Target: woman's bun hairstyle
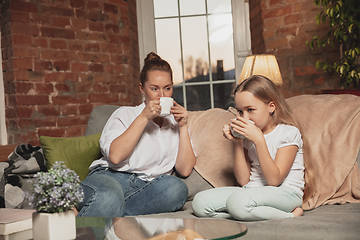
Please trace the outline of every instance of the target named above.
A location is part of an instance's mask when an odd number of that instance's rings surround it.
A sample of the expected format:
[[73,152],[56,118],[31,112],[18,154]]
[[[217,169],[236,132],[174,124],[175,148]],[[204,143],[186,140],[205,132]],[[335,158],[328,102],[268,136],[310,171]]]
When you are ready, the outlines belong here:
[[159,56],[155,53],[154,52],[150,52],[146,57],[144,61],[145,62],[155,60],[162,60],[160,56]]
[[150,52],[146,57],[144,60],[144,65],[140,75],[140,81],[143,86],[147,80],[147,76],[150,71],[155,71],[157,70],[167,72],[170,74],[171,80],[172,82],[173,80],[172,70],[170,64],[155,53],[154,52]]

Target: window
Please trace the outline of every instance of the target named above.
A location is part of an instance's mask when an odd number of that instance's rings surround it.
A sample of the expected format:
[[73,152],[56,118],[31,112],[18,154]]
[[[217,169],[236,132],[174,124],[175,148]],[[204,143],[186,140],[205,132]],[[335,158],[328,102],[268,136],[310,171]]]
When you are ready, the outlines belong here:
[[174,74],[174,99],[189,110],[204,110],[215,107],[227,109],[232,104],[230,95],[243,66],[246,56],[250,54],[250,37],[248,7],[248,3],[243,0],[163,0],[143,1],[137,0],[138,14],[139,40],[141,67],[143,60],[150,51],[156,52],[171,64]]
[[[2,62],[2,58],[0,53],[0,145],[6,145],[7,143],[6,122],[5,124],[5,105],[4,88],[3,79]],[[1,39],[1,30],[0,32],[0,41]],[[0,51],[1,49],[1,40],[0,42]]]

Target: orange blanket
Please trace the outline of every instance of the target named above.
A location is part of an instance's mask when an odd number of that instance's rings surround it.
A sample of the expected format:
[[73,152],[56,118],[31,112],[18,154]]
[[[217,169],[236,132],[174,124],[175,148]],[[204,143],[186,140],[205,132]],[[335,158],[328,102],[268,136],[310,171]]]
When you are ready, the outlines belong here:
[[[293,111],[307,146],[307,156],[312,164],[308,169],[316,175],[313,187],[315,191],[311,198],[303,203],[303,209],[308,210],[326,204],[330,204],[350,202],[360,202],[360,182],[359,171],[356,160],[360,147],[360,97],[349,95],[303,95],[286,99]],[[233,166],[234,156],[232,143],[223,137],[222,130],[223,125],[229,123],[230,119],[235,117],[234,113],[220,109],[212,109],[207,111],[189,112],[189,130],[197,157],[197,162],[195,168],[202,177],[215,187],[237,185],[233,172]]]

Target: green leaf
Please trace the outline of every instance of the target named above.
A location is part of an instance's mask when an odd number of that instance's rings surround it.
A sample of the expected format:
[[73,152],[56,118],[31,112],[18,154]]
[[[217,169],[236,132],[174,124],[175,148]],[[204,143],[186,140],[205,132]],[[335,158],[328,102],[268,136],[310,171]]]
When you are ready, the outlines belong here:
[[340,74],[344,74],[343,73],[345,69],[345,66],[343,65],[341,66],[339,72],[340,70]]
[[360,49],[357,47],[356,46],[355,50],[358,55],[360,53]]
[[316,22],[318,26],[320,23],[320,19],[321,15],[319,14],[317,15],[316,16]]
[[353,69],[351,72],[351,77],[355,77],[356,73],[355,69],[354,71]]
[[325,25],[326,21],[326,15],[323,15],[322,17],[322,21]]
[[352,31],[352,29],[354,25],[355,24],[351,24],[348,29],[349,33],[353,32]]
[[[344,15],[341,15],[340,19],[338,20],[338,24],[342,27],[344,24],[345,19]],[[344,18],[343,19],[343,17],[344,17]]]

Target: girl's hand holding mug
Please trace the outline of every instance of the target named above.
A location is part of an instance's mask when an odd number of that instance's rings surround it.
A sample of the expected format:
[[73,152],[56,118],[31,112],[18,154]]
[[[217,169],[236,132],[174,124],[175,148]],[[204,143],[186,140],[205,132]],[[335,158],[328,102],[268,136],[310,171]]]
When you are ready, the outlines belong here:
[[247,138],[250,140],[252,140],[252,135],[253,137],[256,133],[258,129],[255,125],[253,121],[241,117],[237,117],[237,118],[231,120],[231,121],[229,125],[230,131],[232,136],[236,138],[240,138],[242,139]]
[[241,139],[239,138],[235,138],[232,133],[231,131],[230,124],[227,124],[223,126],[223,134],[225,138],[232,141],[237,141]]

